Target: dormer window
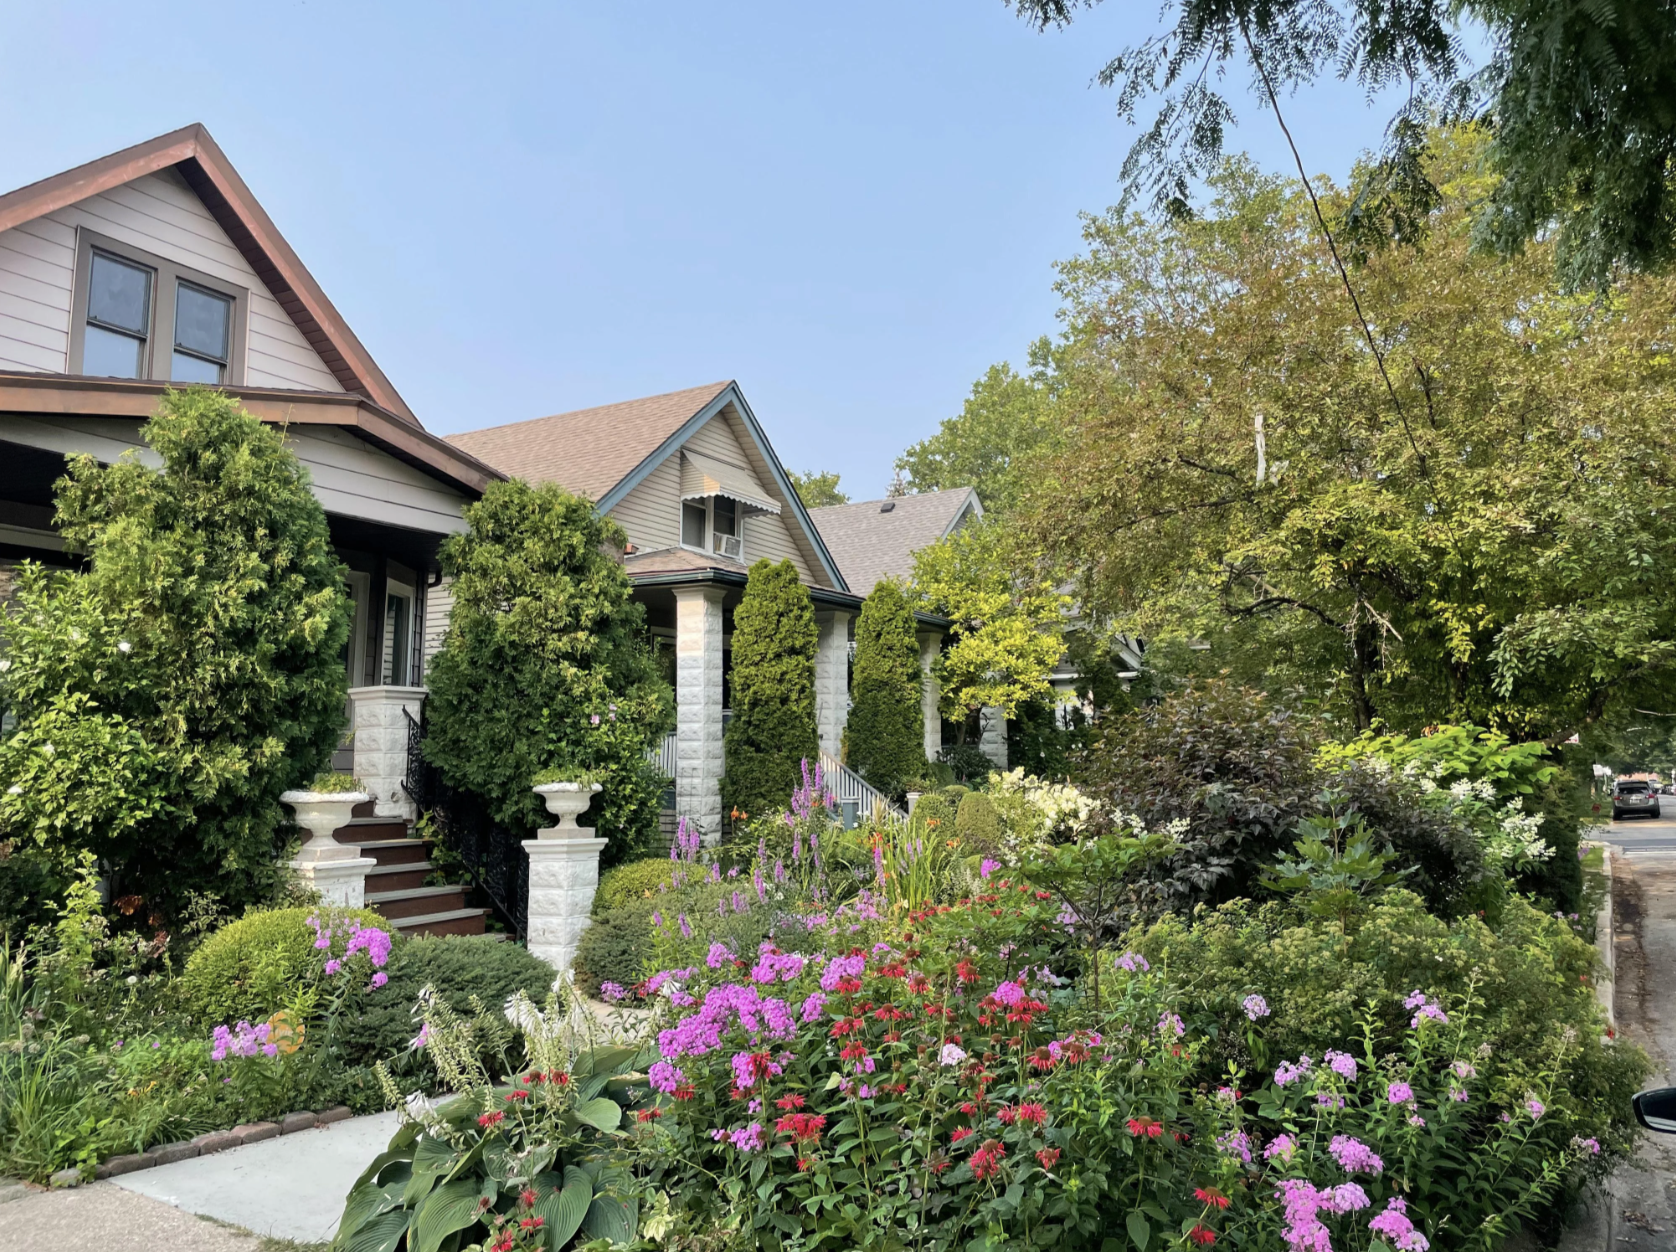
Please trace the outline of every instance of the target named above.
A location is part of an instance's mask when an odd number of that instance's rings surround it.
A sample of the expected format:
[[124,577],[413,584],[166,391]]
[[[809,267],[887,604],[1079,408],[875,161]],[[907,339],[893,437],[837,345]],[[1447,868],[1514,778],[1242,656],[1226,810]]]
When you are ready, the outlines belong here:
[[91,376],[215,384],[242,382],[244,333],[249,292],[161,257],[84,230],[78,232],[77,282],[68,372]]

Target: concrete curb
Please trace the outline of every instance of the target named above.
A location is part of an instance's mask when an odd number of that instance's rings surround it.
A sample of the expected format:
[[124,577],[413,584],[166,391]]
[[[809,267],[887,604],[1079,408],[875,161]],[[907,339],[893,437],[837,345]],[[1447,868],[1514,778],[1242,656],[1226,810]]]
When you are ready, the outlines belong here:
[[1605,980],[1597,981],[1596,993],[1610,1028],[1616,1030],[1615,998],[1616,972],[1615,916],[1613,903],[1614,845],[1604,841],[1593,841],[1590,845],[1602,848],[1602,874],[1605,885],[1604,900],[1596,921],[1595,947],[1605,967],[1607,976]]
[[[352,1115],[347,1106],[337,1106],[321,1112],[301,1111],[287,1115],[278,1122],[259,1122],[240,1125],[226,1131],[207,1132],[193,1139],[159,1146],[140,1153],[121,1155],[107,1159],[96,1167],[94,1177],[103,1180],[137,1171],[190,1159],[349,1119]],[[78,1175],[75,1181],[59,1178],[71,1171],[61,1171],[54,1179],[54,1186],[73,1186],[87,1180]]]

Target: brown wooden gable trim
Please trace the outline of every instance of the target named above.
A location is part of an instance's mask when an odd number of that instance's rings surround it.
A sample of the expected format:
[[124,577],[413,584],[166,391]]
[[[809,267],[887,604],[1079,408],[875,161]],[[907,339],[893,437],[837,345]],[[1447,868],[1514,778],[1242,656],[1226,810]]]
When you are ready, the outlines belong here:
[[196,123],[0,196],[0,232],[163,169],[175,166],[342,386],[364,396],[399,419],[418,426],[416,417],[347,325],[201,123]]

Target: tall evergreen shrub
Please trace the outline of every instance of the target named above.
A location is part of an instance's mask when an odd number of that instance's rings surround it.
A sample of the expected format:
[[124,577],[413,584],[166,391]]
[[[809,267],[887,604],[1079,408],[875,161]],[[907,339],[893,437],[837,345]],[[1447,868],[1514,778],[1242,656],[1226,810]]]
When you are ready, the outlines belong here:
[[543,804],[530,788],[536,773],[565,766],[595,772],[604,788],[582,821],[610,840],[602,856],[606,865],[634,857],[655,839],[662,782],[644,755],[673,726],[672,696],[649,654],[642,607],[630,599],[630,583],[616,555],[627,540],[617,523],[597,515],[591,503],[551,483],[537,487],[517,480],[493,484],[464,514],[471,530],[448,539],[441,552],[443,570],[452,577],[453,606],[446,638],[430,669],[425,754],[450,784],[481,795],[497,820],[517,830],[548,825]]
[[86,557],[76,572],[24,566],[0,635],[0,702],[18,717],[16,731],[0,742],[0,837],[36,846],[66,865],[84,850],[94,854],[125,914],[168,920],[189,890],[214,891],[235,908],[271,893],[286,819],[279,793],[305,782],[326,765],[343,728],[347,681],[342,654],[350,623],[342,571],[306,472],[276,430],[264,426],[222,392],[168,391],[141,434],[163,465],[155,470],[131,454],[108,466],[77,456],[57,488],[57,523],[69,549]]
[[882,792],[892,796],[902,796],[909,782],[924,776],[928,769],[923,743],[923,686],[914,613],[900,583],[887,578],[876,585],[865,601],[857,625],[851,707],[844,735],[845,763]]
[[725,737],[726,772],[722,782],[723,809],[761,815],[785,806],[801,779],[800,761],[818,759],[814,677],[818,629],[809,597],[789,559],[774,564],[763,558],[751,568],[744,596],[735,611],[732,644],[732,720]]

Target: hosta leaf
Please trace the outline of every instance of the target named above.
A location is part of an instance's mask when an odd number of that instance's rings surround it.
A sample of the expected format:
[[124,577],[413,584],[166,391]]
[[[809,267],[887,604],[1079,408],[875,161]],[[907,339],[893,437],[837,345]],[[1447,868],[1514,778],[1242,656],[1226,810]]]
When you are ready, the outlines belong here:
[[635,1239],[638,1225],[637,1201],[630,1199],[625,1201],[609,1195],[601,1195],[595,1197],[590,1205],[583,1224],[591,1237],[608,1239],[614,1243],[629,1243]]
[[428,1135],[418,1140],[413,1160],[413,1170],[415,1174],[436,1173],[446,1173],[455,1162],[456,1156],[455,1150],[447,1141]]
[[470,1180],[458,1180],[446,1184],[430,1194],[419,1208],[413,1224],[412,1235],[409,1241],[409,1252],[437,1252],[446,1237],[475,1224],[479,1213],[479,1184]]
[[588,1212],[593,1197],[591,1182],[577,1170],[578,1178],[560,1190],[544,1196],[535,1206],[534,1213],[544,1219],[549,1252],[558,1252],[567,1245],[581,1225]]
[[352,1234],[373,1218],[386,1212],[400,1204],[405,1185],[405,1179],[380,1186],[364,1184],[355,1188],[347,1199],[339,1227],[340,1233]]
[[333,1244],[333,1252],[394,1252],[403,1235],[407,1231],[410,1214],[407,1210],[398,1208],[378,1215],[361,1227],[351,1236],[344,1240],[342,1232]]
[[617,1103],[605,1097],[599,1097],[577,1105],[572,1112],[581,1121],[602,1131],[613,1131],[619,1127],[622,1117],[622,1109]]

